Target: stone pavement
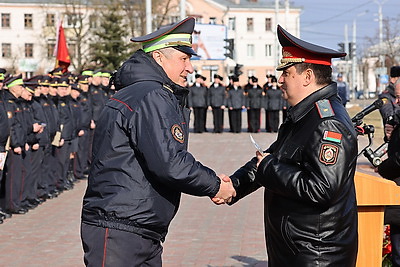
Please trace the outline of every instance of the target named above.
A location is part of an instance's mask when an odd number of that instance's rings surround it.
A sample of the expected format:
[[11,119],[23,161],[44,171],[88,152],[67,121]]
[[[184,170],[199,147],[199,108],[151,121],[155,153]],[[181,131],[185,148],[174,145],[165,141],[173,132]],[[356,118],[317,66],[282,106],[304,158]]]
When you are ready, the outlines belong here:
[[[165,267],[180,266],[205,266],[209,267],[226,266],[248,266],[267,267],[267,257],[265,249],[263,223],[263,188],[243,199],[233,206],[216,206],[207,198],[194,197],[183,194],[181,205],[177,215],[171,223],[170,231],[164,244],[163,262]],[[58,266],[62,267],[83,266],[83,254],[79,235],[80,213],[86,181],[81,181],[76,184],[74,189],[63,193],[57,198],[49,200],[40,206],[24,215],[14,215],[0,226],[0,267],[7,266],[17,267],[33,266]],[[250,141],[248,133],[234,134],[225,132],[221,134],[206,133],[190,135],[189,150],[199,161],[220,173],[230,174],[253,156],[256,151]],[[255,140],[265,148],[276,138],[276,134],[263,132],[253,135]],[[212,118],[208,117],[208,129],[211,129]],[[361,164],[367,165],[363,157]]]

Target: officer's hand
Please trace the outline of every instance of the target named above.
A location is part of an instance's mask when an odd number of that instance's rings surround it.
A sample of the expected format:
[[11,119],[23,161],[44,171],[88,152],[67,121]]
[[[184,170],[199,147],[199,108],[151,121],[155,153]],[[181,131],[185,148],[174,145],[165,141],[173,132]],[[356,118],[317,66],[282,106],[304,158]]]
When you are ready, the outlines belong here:
[[386,124],[384,125],[384,129],[385,135],[387,140],[389,141],[394,128],[394,126],[390,124]]
[[60,147],[64,145],[64,139],[61,139],[60,142]]
[[78,136],[83,136],[85,134],[84,130],[80,130],[78,133]]
[[96,126],[93,120],[91,120],[90,127],[90,129],[94,129]]
[[35,144],[33,145],[32,146],[33,151],[34,150],[38,150],[39,148],[39,144]]
[[30,147],[29,144],[25,143],[25,151],[28,151]]
[[259,165],[264,158],[270,154],[271,153],[262,153],[257,150],[256,152],[257,162],[257,169]]
[[232,200],[232,198],[236,196],[236,192],[233,186],[231,179],[227,176],[223,174],[220,174],[219,177],[221,180],[220,189],[216,196],[215,195],[212,199],[213,202],[218,205],[226,203],[230,203]]
[[14,153],[19,154],[23,153],[22,152],[22,148],[21,147],[17,147],[13,149]]

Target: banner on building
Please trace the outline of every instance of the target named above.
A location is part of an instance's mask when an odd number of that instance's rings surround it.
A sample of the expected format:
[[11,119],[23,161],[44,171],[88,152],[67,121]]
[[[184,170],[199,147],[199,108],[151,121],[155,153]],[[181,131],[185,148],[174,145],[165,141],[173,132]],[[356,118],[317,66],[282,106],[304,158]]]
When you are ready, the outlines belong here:
[[197,59],[206,60],[225,60],[225,41],[227,33],[227,29],[225,25],[209,24],[196,24],[192,36],[192,42],[193,48],[200,57],[191,57],[195,60]]

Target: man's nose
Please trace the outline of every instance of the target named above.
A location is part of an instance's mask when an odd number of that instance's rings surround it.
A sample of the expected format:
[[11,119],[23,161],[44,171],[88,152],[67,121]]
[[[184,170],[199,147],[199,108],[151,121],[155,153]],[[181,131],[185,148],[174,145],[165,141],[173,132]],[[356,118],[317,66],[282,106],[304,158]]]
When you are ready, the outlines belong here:
[[190,60],[189,59],[186,65],[186,68],[185,68],[187,72],[191,74],[192,73],[194,72],[194,69],[192,64]]

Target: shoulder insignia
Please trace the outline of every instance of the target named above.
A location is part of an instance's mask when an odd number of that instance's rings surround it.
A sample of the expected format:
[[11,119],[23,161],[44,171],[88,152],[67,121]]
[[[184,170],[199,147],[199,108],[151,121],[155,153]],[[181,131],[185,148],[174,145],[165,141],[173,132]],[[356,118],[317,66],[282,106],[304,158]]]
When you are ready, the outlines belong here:
[[11,111],[7,111],[7,115],[8,119],[11,119],[13,117],[13,113]]
[[335,115],[329,100],[325,99],[324,99],[316,102],[315,103],[316,106],[318,111],[321,118],[331,117]]
[[322,144],[321,146],[319,158],[320,162],[325,164],[326,165],[333,165],[336,163],[339,152],[339,148],[337,146],[330,144]]
[[330,141],[337,143],[341,143],[342,135],[341,133],[334,132],[325,130],[324,132],[323,139],[323,140]]
[[174,139],[180,143],[184,143],[184,135],[182,129],[178,124],[174,124],[171,128],[171,132]]

